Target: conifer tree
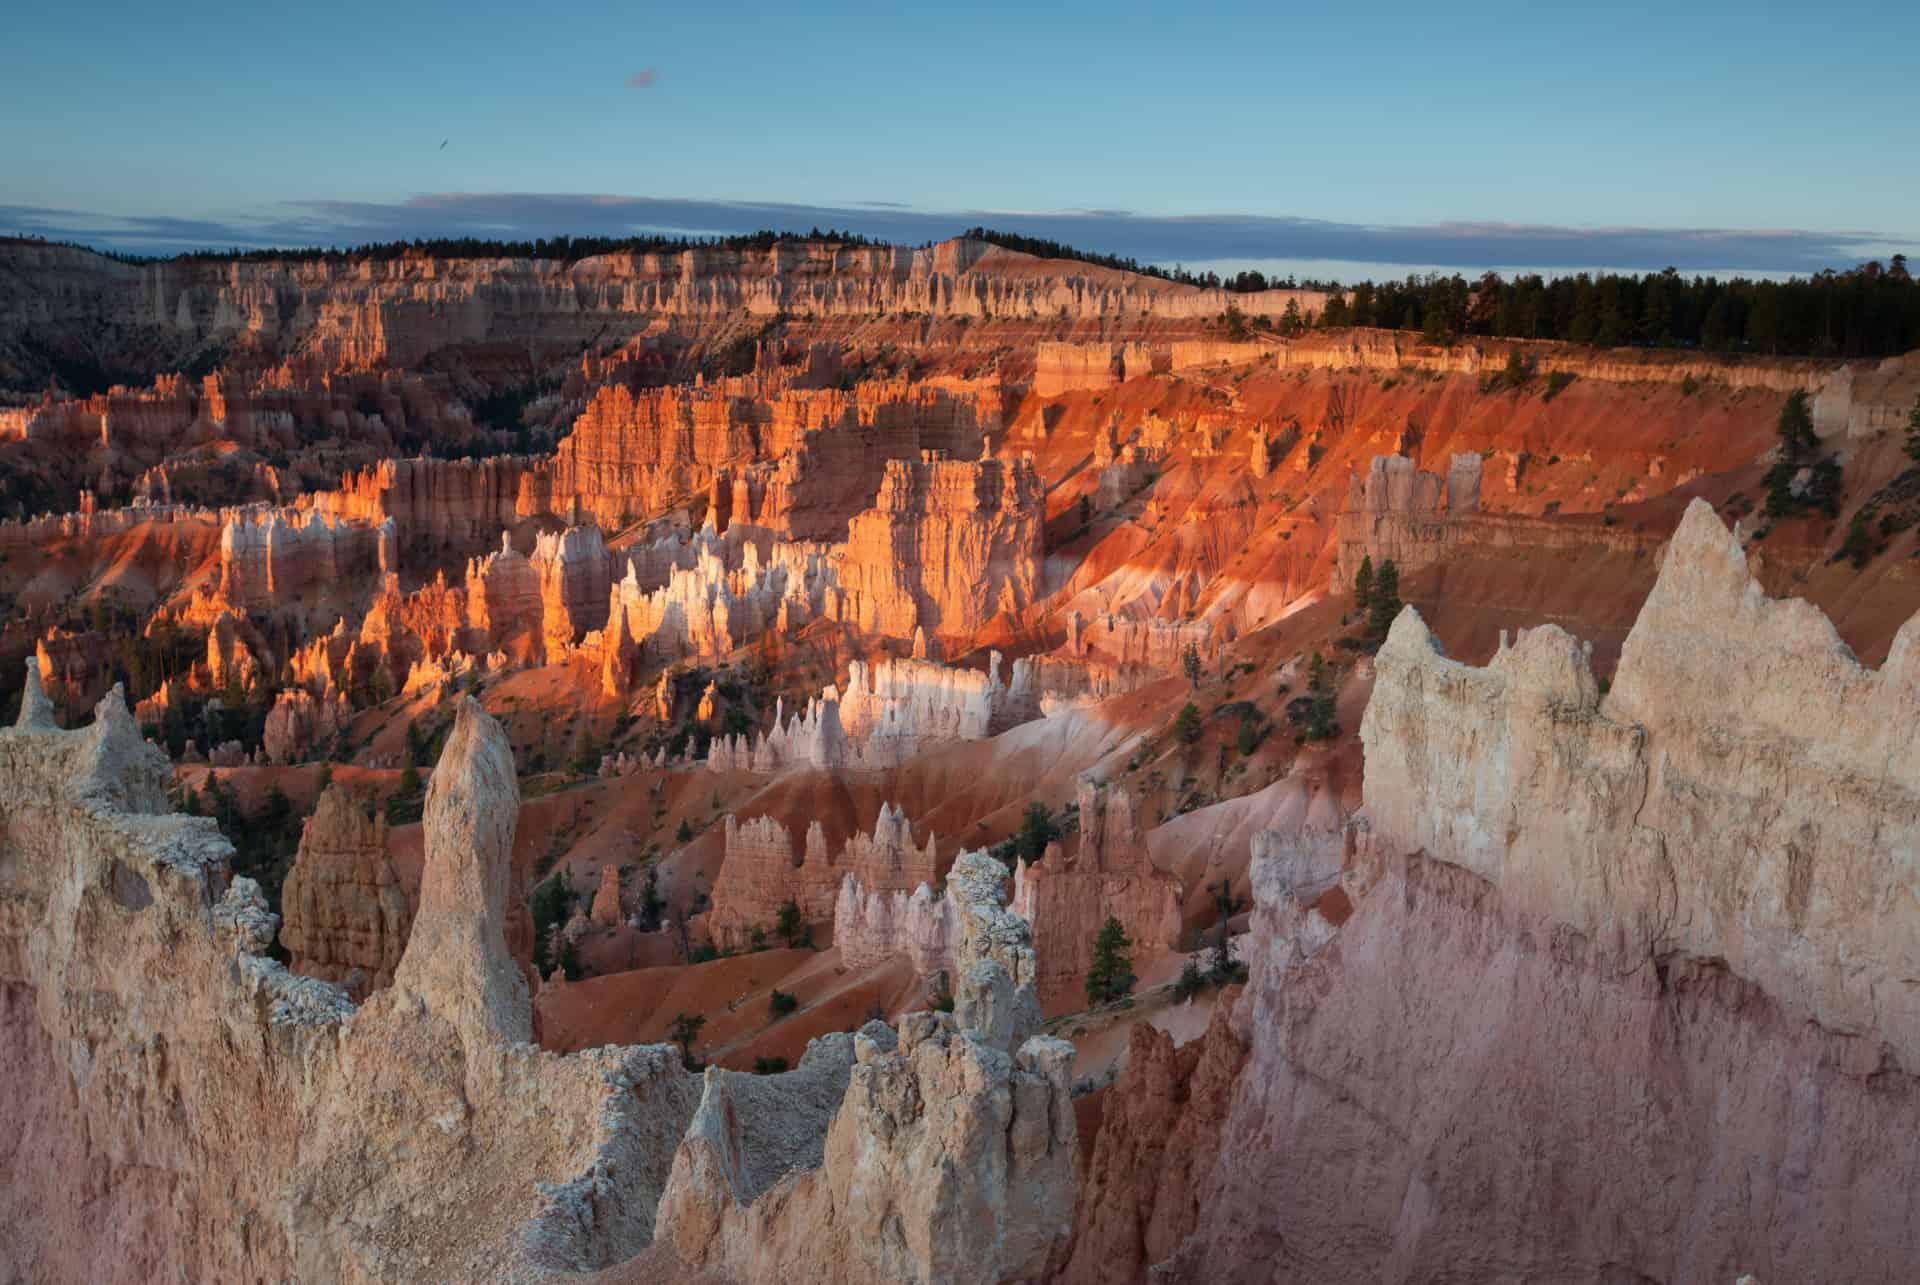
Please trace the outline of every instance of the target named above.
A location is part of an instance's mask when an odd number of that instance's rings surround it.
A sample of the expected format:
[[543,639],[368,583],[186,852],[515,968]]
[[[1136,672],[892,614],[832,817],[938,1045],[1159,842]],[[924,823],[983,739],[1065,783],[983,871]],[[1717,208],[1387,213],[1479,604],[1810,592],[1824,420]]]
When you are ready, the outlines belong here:
[[1089,1005],[1109,1003],[1131,993],[1136,980],[1131,961],[1131,942],[1118,918],[1109,915],[1095,939],[1093,960],[1086,979],[1086,994]]
[[1369,607],[1369,634],[1376,639],[1384,639],[1402,605],[1398,590],[1398,570],[1393,560],[1387,558],[1379,567],[1373,584]]

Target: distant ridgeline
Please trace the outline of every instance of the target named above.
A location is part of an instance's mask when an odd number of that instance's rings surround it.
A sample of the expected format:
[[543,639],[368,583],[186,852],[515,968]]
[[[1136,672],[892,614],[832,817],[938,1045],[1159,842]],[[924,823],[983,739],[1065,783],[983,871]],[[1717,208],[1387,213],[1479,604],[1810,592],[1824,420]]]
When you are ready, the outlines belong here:
[[[1322,327],[1364,326],[1417,331],[1436,344],[1467,336],[1560,340],[1603,347],[1674,347],[1783,356],[1853,358],[1891,356],[1920,347],[1920,293],[1904,257],[1784,281],[1686,276],[1673,269],[1645,274],[1522,275],[1509,280],[1491,271],[1472,281],[1461,275],[1410,275],[1403,280],[1352,284],[1273,277],[1251,269],[1229,277],[1144,263],[1132,258],[1083,250],[1050,240],[974,226],[960,236],[1040,258],[1079,262],[1201,288],[1249,293],[1273,289],[1324,290],[1332,295],[1317,322]],[[351,247],[207,250],[172,256],[171,261],[314,261],[513,258],[571,263],[600,255],[671,253],[696,249],[765,250],[777,244],[888,245],[860,234],[815,228],[805,234],[771,231],[708,237],[558,237],[513,241],[463,237],[384,242]],[[144,263],[169,259],[94,250],[121,262]],[[0,242],[72,245],[16,235]],[[1228,317],[1232,326],[1271,324]]]

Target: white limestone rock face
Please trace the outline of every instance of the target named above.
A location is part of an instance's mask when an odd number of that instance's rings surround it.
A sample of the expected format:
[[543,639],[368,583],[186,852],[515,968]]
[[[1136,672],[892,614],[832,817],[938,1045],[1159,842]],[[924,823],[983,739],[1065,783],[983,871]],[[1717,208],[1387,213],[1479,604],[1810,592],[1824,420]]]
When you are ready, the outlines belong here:
[[1403,613],[1378,659],[1380,678],[1362,730],[1369,748],[1366,801],[1376,831],[1500,881],[1504,892],[1640,959],[1675,950],[1718,959],[1790,1007],[1836,1032],[1879,1033],[1903,1067],[1920,1068],[1920,994],[1892,979],[1920,975],[1920,811],[1920,623],[1903,627],[1879,673],[1860,667],[1819,610],[1803,600],[1769,600],[1749,574],[1739,542],[1702,501],[1693,503],[1667,551],[1659,578],[1625,644],[1611,692],[1602,702],[1582,648],[1553,626],[1529,632],[1480,671],[1444,660],[1414,613]]
[[395,990],[416,999],[458,1028],[470,1045],[488,1040],[521,1044],[531,1039],[531,1012],[525,980],[506,947],[504,931],[519,797],[511,754],[503,729],[469,696],[460,701],[452,731],[428,787],[423,820],[429,837],[418,908],[394,982]]

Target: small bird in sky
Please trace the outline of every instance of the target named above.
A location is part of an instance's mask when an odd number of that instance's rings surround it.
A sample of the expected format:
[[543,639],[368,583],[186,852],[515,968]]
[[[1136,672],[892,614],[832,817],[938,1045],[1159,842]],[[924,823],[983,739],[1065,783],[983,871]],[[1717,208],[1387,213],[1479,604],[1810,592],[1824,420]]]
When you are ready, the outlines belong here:
[[439,150],[444,150],[448,144],[448,140],[444,139],[440,145]]

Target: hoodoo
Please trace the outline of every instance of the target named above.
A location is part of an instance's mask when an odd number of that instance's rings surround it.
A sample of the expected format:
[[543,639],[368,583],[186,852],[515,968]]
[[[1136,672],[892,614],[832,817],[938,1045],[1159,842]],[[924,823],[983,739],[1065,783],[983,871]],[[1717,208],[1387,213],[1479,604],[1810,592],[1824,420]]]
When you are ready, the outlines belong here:
[[[525,21],[476,9],[433,65],[435,100],[488,105],[425,138],[401,87],[344,113],[310,112],[416,33],[320,42],[270,6],[218,42],[168,15],[106,42],[86,6],[43,6],[26,27],[41,76],[0,76],[14,159],[0,221],[0,1281],[564,1285],[1321,1285],[1328,1282],[1907,1283],[1920,1262],[1920,283],[1889,229],[1907,225],[1918,10],[1874,14],[1839,83],[1800,29],[1757,6],[1714,16],[1719,52],[1673,77],[1645,52],[1697,48],[1702,21],[1675,7],[1608,28],[1551,7],[1493,29],[1369,20],[1360,78],[1332,10],[1302,24],[1247,5],[1209,29],[1145,11],[1089,26],[898,11],[882,24],[787,7],[737,20],[755,39],[702,41],[692,12],[626,40],[589,16],[543,27],[533,75],[462,54]],[[1353,103],[1329,181],[1292,182],[1273,129],[1302,103]],[[248,77],[198,76],[190,97],[130,93],[159,66],[248,65],[248,40],[278,51],[271,130]],[[964,34],[1028,93],[947,109]],[[733,201],[724,158],[862,201],[810,208],[797,188]],[[625,157],[647,122],[647,196],[624,195],[582,157]],[[128,149],[93,117],[133,120],[155,161],[110,201]],[[991,174],[958,215],[905,205],[961,172]],[[1152,86],[1151,110],[1103,120],[1115,84]]]

